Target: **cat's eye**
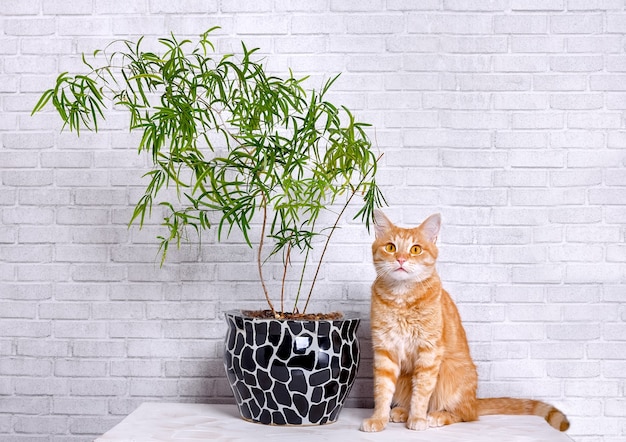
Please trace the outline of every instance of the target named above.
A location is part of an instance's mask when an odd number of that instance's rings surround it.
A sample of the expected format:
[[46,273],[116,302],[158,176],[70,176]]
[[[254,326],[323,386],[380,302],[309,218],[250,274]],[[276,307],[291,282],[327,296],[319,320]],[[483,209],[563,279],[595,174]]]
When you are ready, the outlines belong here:
[[396,250],[396,246],[392,243],[387,243],[384,248],[386,252],[390,253],[394,253]]
[[410,250],[410,253],[413,255],[419,255],[421,254],[423,250],[421,246],[417,245],[413,245]]

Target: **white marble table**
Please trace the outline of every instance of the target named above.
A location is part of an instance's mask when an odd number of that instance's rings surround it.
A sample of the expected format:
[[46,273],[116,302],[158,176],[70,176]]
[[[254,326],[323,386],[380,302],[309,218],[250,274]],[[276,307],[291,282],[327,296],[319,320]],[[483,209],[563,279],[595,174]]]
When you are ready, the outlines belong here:
[[246,422],[240,418],[234,405],[183,404],[179,403],[144,403],[112,429],[96,440],[97,442],[122,441],[128,442],[153,441],[283,441],[295,442],[316,441],[368,441],[419,442],[423,441],[450,442],[572,442],[568,436],[553,429],[543,419],[533,416],[484,416],[478,422],[456,424],[440,428],[417,432],[406,429],[403,424],[391,424],[381,433],[363,433],[358,430],[361,420],[370,414],[372,410],[351,408],[344,409],[336,423],[320,426],[290,427],[268,426]]

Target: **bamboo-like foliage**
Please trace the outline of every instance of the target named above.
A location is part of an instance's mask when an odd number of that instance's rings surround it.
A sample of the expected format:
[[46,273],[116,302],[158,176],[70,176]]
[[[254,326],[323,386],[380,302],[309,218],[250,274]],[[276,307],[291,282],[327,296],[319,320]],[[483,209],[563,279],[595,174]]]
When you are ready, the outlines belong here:
[[[130,223],[138,222],[140,227],[151,213],[153,202],[165,206],[168,212],[163,221],[167,234],[159,237],[161,262],[165,261],[170,243],[179,245],[190,228],[201,234],[204,229],[216,228],[218,240],[237,228],[250,246],[258,242],[258,266],[265,295],[271,310],[277,315],[264,282],[262,270],[264,242],[272,241],[271,255],[282,254],[286,272],[292,248],[304,252],[307,258],[315,237],[325,236],[324,252],[342,214],[356,194],[362,203],[356,215],[370,228],[374,209],[385,202],[375,180],[378,159],[365,132],[367,124],[357,121],[348,108],[332,104],[325,98],[337,77],[329,79],[319,91],[303,89],[304,78],[295,78],[292,73],[285,79],[269,75],[255,56],[256,49],[249,49],[242,43],[242,55],[217,56],[209,35],[214,28],[201,35],[196,44],[187,39],[179,41],[174,35],[158,40],[164,51],[160,54],[142,50],[142,41],[115,41],[104,50],[94,52],[94,60],[100,60],[103,65],[95,66],[82,56],[89,73],[82,75],[59,74],[54,87],[44,92],[32,112],[41,111],[50,101],[67,127],[79,135],[81,130],[97,131],[108,102],[129,111],[131,130],[141,134],[138,150],[151,156],[152,169],[146,173],[148,183],[134,210]],[[334,225],[316,225],[321,213],[339,205]],[[259,239],[250,238],[254,216],[262,220],[262,233]],[[170,201],[158,201],[166,187],[175,187],[177,197]],[[315,281],[315,277],[302,312],[306,311]],[[297,299],[293,311],[299,311]],[[284,296],[284,279],[280,307]]]

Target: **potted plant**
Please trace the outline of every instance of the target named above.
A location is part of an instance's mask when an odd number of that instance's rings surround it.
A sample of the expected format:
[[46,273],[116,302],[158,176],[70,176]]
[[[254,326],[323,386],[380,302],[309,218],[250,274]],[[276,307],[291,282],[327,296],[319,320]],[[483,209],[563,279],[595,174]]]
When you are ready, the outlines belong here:
[[[162,223],[167,233],[159,237],[162,264],[172,243],[178,246],[191,229],[199,234],[208,229],[216,229],[218,241],[237,229],[249,247],[257,246],[256,257],[260,283],[268,308],[261,311],[230,311],[225,313],[228,330],[226,336],[225,367],[243,418],[270,424],[317,424],[335,421],[356,375],[360,353],[356,336],[359,318],[348,314],[311,314],[307,310],[328,244],[350,202],[361,200],[356,216],[369,228],[374,210],[385,202],[375,180],[378,160],[365,130],[367,124],[357,121],[349,109],[332,104],[325,98],[337,76],[325,82],[319,91],[306,91],[302,85],[306,78],[295,78],[292,73],[285,79],[269,75],[250,49],[242,43],[242,55],[217,56],[209,35],[214,28],[201,35],[197,43],[172,36],[159,39],[163,54],[142,50],[142,41],[115,41],[102,51],[95,51],[91,62],[83,55],[86,74],[59,74],[54,87],[44,92],[32,113],[41,111],[50,101],[68,128],[80,135],[81,130],[97,131],[107,103],[128,112],[130,130],[141,133],[138,150],[152,159],[144,194],[136,204],[130,223],[138,222],[140,228],[157,203],[167,212]],[[274,257],[282,258],[283,277],[279,295],[270,295],[262,265]],[[299,279],[292,309],[285,309],[286,279],[296,253],[300,254]],[[320,258],[313,264],[311,252],[315,244],[321,247]],[[305,273],[314,271],[309,286],[305,289]]]

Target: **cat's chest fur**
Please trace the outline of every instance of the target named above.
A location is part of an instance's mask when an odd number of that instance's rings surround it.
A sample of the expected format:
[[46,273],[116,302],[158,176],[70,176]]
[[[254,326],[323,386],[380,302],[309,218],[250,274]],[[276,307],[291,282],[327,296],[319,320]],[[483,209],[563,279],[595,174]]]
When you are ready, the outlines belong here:
[[419,353],[419,348],[432,348],[438,346],[441,335],[442,313],[438,299],[431,299],[426,302],[390,302],[384,295],[374,300],[372,311],[372,324],[375,347],[383,348],[395,357],[404,371],[411,371]]

